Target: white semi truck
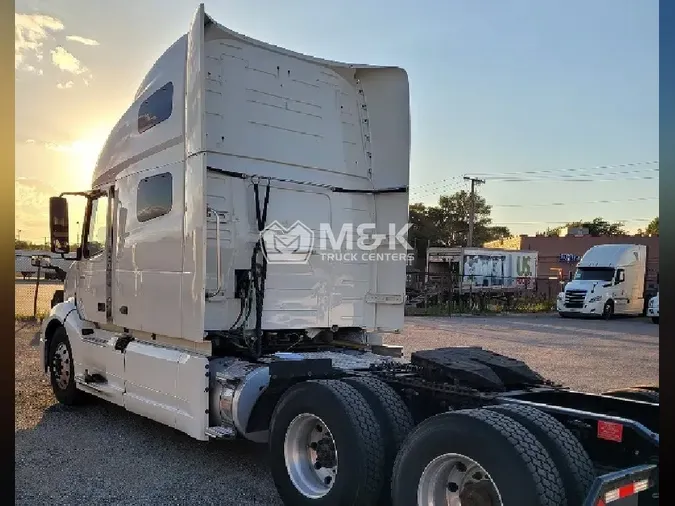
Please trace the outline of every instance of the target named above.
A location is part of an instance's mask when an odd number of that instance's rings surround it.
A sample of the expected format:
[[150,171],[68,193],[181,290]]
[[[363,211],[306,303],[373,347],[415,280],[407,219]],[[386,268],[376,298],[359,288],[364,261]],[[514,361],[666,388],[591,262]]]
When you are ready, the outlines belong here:
[[[131,105],[111,132],[96,164],[91,190],[79,194],[87,203],[79,244],[61,296],[43,322],[41,333],[42,364],[59,403],[75,406],[93,395],[183,432],[197,440],[242,438],[269,445],[271,472],[282,500],[288,505],[423,505],[462,504],[516,506],[592,506],[628,495],[643,505],[658,504],[658,387],[644,387],[603,395],[571,391],[544,379],[521,362],[478,348],[451,348],[414,352],[409,361],[394,357],[401,349],[384,345],[382,335],[403,328],[405,263],[384,254],[406,249],[395,240],[364,257],[325,257],[313,237],[326,226],[375,224],[371,238],[390,238],[407,220],[410,132],[408,79],[403,69],[338,63],[301,55],[237,34],[208,17],[200,5],[189,30],[160,57],[141,84]],[[70,255],[68,203],[64,194],[49,201],[52,252]]]
[[629,244],[604,244],[591,247],[580,259],[573,280],[569,282],[558,296],[557,309],[561,316],[598,316],[609,319],[616,315],[629,315],[636,316],[644,314],[647,307],[645,297],[647,262],[647,247],[643,245]]
[[653,324],[659,324],[659,293],[658,293],[648,301],[647,316],[652,319]]

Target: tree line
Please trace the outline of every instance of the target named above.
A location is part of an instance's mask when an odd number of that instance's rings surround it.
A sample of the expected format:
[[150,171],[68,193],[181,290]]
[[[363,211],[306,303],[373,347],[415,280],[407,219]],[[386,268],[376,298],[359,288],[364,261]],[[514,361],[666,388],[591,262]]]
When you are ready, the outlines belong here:
[[[620,236],[626,236],[630,235],[625,229],[624,223],[618,222],[611,223],[599,217],[589,221],[580,221],[569,223],[560,227],[548,228],[543,232],[538,232],[537,235],[550,236],[559,236],[562,230],[568,227],[584,228],[588,230],[589,234],[596,237],[603,236],[609,236],[613,237]],[[635,235],[640,236],[659,236],[659,218],[657,217],[650,222],[644,230],[638,229]]]
[[[419,256],[425,256],[427,246],[436,247],[467,247],[468,237],[471,196],[469,192],[463,190],[450,195],[444,195],[440,197],[437,205],[426,206],[421,203],[414,203],[409,206],[409,242],[417,251]],[[473,246],[479,247],[488,242],[513,236],[508,227],[493,225],[491,215],[492,208],[481,195],[474,195],[474,217]],[[535,233],[540,236],[559,236],[566,227],[577,227],[586,228],[591,236],[629,236],[622,222],[611,222],[599,217],[591,220],[581,220]],[[655,217],[644,230],[638,230],[637,235],[659,235],[659,218]]]
[[32,251],[39,250],[48,250],[50,245],[43,243],[39,244],[30,242],[31,241],[21,240],[15,239],[15,250],[28,250]]
[[[471,196],[467,191],[463,190],[450,195],[442,195],[437,206],[426,206],[420,202],[409,205],[409,221],[411,225],[409,232],[409,243],[418,250],[426,250],[426,246],[466,246],[468,241],[469,221],[471,205]],[[507,226],[492,226],[491,209],[484,197],[474,194],[474,217],[473,244],[479,246],[486,242],[497,239],[509,237],[511,233]]]

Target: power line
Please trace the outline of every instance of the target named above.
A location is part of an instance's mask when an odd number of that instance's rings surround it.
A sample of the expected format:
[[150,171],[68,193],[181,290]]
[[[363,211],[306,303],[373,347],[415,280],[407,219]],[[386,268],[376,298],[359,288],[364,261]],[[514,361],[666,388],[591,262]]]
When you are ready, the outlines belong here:
[[455,184],[445,185],[440,187],[420,194],[414,194],[409,197],[415,199],[421,199],[433,196],[435,195],[448,194],[451,192],[464,190],[466,188],[464,183],[453,183]]
[[[611,165],[606,165],[587,168],[573,168],[549,170],[503,172],[491,173],[471,173],[475,176],[484,176],[484,179],[497,182],[604,182],[634,180],[659,180],[659,175],[647,176],[643,175],[636,177],[605,178],[608,176],[622,176],[634,174],[643,174],[647,172],[659,172],[659,168],[647,168],[643,170],[589,173],[588,171],[654,165],[659,164],[658,160],[634,162]],[[417,199],[442,193],[458,187],[456,183],[458,176],[453,176],[443,179],[429,182],[409,188],[411,197]],[[596,176],[606,176],[602,180]],[[563,173],[575,173],[567,175]],[[526,177],[532,175],[536,177]]]
[[658,179],[659,175],[651,176],[626,177],[598,179],[597,177],[614,176],[623,176],[633,174],[643,174],[646,172],[659,172],[659,168],[636,171],[624,171],[604,173],[592,173],[569,175],[526,177],[497,176],[493,177],[486,177],[487,180],[498,182],[547,182],[551,181],[560,182],[584,182],[607,181],[615,181],[641,179]]
[[[509,222],[491,222],[489,226],[514,225],[565,225],[569,223],[574,223],[578,222],[585,223],[585,220],[568,220],[564,221],[531,221]],[[612,223],[650,222],[654,219],[652,218],[631,218],[629,219],[621,219],[611,220]],[[590,223],[593,220],[586,220]]]
[[[602,200],[583,202],[555,202],[548,204],[497,204],[491,206],[494,207],[512,208],[562,206],[569,205],[583,204],[633,202],[654,200],[658,200],[658,197],[642,198],[615,200]],[[454,183],[456,184],[442,185],[440,187],[417,193],[413,191],[410,195],[411,200],[417,200],[435,195],[439,195],[443,193],[448,193],[454,190],[457,191],[461,190],[463,185]],[[627,178],[623,180],[645,180],[658,179],[658,177],[643,177],[639,178]],[[618,181],[622,179],[609,179],[605,180],[593,179],[583,180],[588,182],[611,181]],[[544,182],[535,180],[531,181],[522,180],[519,182]],[[572,182],[567,180],[557,180],[557,182]],[[500,181],[498,182],[515,182],[514,181]],[[487,180],[491,182],[496,180]]]
[[419,185],[413,186],[412,185],[409,189],[414,192],[418,189],[447,182],[454,180],[460,179],[460,177],[458,176],[453,176],[441,180],[433,181]]
[[449,178],[445,180],[440,180],[436,182],[432,183],[428,183],[429,186],[433,186],[433,188],[429,188],[429,187],[421,189],[412,189],[410,193],[425,193],[431,191],[433,191],[439,187],[446,187],[451,185],[458,186],[466,184],[461,180],[457,181],[458,178]]
[[483,173],[479,172],[475,173],[471,175],[484,177],[499,176],[523,174],[529,175],[532,174],[557,174],[561,172],[583,172],[630,167],[659,164],[658,160],[653,161],[633,162],[619,164],[580,168],[553,169],[528,171],[518,171]]
[[574,205],[597,204],[622,203],[633,202],[638,202],[659,200],[659,197],[637,197],[639,198],[634,198],[615,200],[600,200],[580,202],[558,202],[534,204],[501,204],[491,205],[492,208],[521,208],[542,207],[561,206]]
[[[496,182],[584,182],[605,182],[639,180],[658,180],[660,175],[643,175],[635,177],[628,177],[598,178],[598,176],[623,176],[635,174],[643,174],[646,172],[660,172],[659,168],[649,168],[644,170],[630,171],[624,171],[597,173],[589,173],[568,175],[562,174],[552,174],[556,171],[540,171],[541,174],[547,173],[553,175],[548,177],[544,176],[534,177],[510,177],[509,174],[518,175],[516,174],[534,173],[537,171],[523,172],[501,173],[486,174],[484,179]],[[410,188],[410,195],[416,195],[416,198],[440,193],[440,190],[447,191],[448,186],[456,184],[450,181],[458,179],[457,176],[436,181],[429,182],[419,186]],[[573,172],[581,171],[585,169],[566,169],[566,171]],[[623,166],[638,165],[640,164],[622,164]],[[659,163],[657,162],[641,162],[645,164]],[[612,166],[604,166],[608,168]]]

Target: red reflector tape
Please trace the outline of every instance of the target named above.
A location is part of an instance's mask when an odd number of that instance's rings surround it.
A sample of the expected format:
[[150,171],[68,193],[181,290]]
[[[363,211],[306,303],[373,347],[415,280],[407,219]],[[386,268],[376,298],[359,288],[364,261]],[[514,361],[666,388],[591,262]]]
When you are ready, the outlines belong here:
[[619,498],[623,498],[628,497],[634,494],[635,493],[634,488],[634,484],[629,484],[619,488],[618,491]]
[[599,420],[597,428],[597,438],[615,442],[621,442],[623,437],[623,425],[614,422],[610,422]]
[[631,496],[649,488],[649,481],[645,479],[625,485],[621,487],[605,493],[604,502],[601,498],[596,506],[604,506],[608,503]]

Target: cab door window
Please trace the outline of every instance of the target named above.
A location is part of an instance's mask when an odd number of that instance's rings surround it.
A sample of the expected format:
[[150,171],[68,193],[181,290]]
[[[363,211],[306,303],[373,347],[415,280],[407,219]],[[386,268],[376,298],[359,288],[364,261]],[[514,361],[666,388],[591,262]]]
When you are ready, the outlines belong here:
[[103,196],[91,202],[91,211],[87,233],[84,254],[84,258],[92,258],[101,254],[105,249],[107,238],[108,196]]

